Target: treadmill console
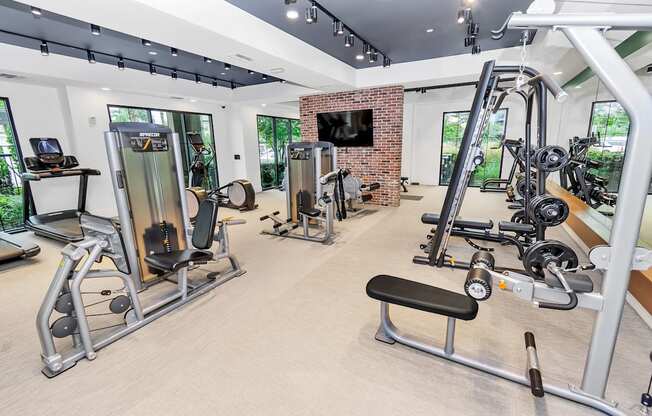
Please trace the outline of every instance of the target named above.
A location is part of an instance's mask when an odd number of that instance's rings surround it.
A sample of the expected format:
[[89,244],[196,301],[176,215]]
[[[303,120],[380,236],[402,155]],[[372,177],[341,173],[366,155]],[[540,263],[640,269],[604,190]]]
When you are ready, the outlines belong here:
[[73,156],[64,155],[60,145],[56,138],[30,138],[30,144],[35,155],[34,157],[25,157],[24,160],[27,169],[31,171],[40,171],[58,169],[67,169],[77,167],[79,164],[76,158]]

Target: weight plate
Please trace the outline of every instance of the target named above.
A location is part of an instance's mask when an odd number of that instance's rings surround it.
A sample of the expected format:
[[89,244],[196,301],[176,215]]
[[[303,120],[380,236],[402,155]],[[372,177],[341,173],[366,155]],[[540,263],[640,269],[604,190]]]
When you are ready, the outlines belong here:
[[[526,191],[526,182],[525,178],[522,178],[517,181],[515,190],[518,195],[522,198],[524,198]],[[532,198],[536,193],[536,186],[535,181],[531,180],[530,183],[530,190],[529,194]]]
[[570,155],[567,150],[560,146],[554,145],[545,146],[534,152],[533,158],[533,162],[536,168],[545,172],[554,172],[563,169],[570,161]]
[[[525,147],[521,147],[521,148],[518,153],[518,158],[525,163],[526,159]],[[530,151],[530,158],[534,156],[535,152],[535,150],[531,148]]]
[[[511,216],[510,222],[518,223],[520,224],[524,224],[525,222],[525,211],[522,209],[517,211]],[[535,236],[536,232],[535,230],[530,233],[527,233],[531,236]],[[516,235],[519,237],[523,235],[525,235],[525,233],[521,233],[517,232]]]
[[529,275],[536,279],[541,279],[545,278],[545,271],[548,264],[553,263],[564,269],[568,269],[577,267],[579,263],[576,253],[568,246],[561,242],[554,240],[545,240],[537,242],[526,249],[523,258],[523,264],[526,271]]
[[548,195],[539,195],[532,199],[528,207],[528,213],[531,219],[537,224],[547,226],[557,226],[564,222],[568,217],[570,210],[567,203],[562,199]]
[[129,297],[125,295],[120,295],[111,300],[109,307],[110,311],[116,314],[119,314],[125,312],[131,306],[131,302]]
[[77,323],[76,318],[69,316],[63,316],[54,321],[50,328],[53,336],[57,338],[63,338],[73,334],[77,327]]
[[60,313],[67,314],[71,313],[74,308],[73,302],[72,301],[72,297],[71,293],[64,293],[58,297],[55,303],[55,310]]

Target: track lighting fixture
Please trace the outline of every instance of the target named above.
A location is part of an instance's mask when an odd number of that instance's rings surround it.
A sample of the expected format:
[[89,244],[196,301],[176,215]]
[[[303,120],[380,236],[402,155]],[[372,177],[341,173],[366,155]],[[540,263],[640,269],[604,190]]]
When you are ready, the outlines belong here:
[[157,74],[156,68],[155,68],[154,64],[150,63],[149,66],[149,70],[150,74],[154,76],[155,75]]
[[224,68],[226,71],[230,70],[232,66],[230,65],[232,64],[224,63]]
[[425,94],[427,93],[427,89],[425,88],[423,88],[420,90],[421,94]]
[[250,75],[254,75],[256,73],[252,70],[248,70],[248,74]]
[[344,26],[342,22],[340,20],[336,19],[334,20],[333,21],[333,35],[336,36],[343,35],[344,33]]
[[472,36],[477,36],[479,33],[479,24],[471,22],[470,22],[468,26],[467,27],[467,35]]
[[378,58],[378,54],[374,49],[371,54],[369,56],[369,63],[373,63],[377,62]]
[[36,16],[42,16],[42,12],[41,9],[33,6],[31,6],[30,10],[33,15]]
[[170,48],[171,55],[175,57],[178,56],[178,50],[176,48],[172,47],[173,48]]
[[479,54],[481,53],[481,49],[480,45],[476,44],[472,46],[472,55]]
[[371,47],[368,43],[364,42],[363,45],[363,53],[367,55],[370,55],[371,53]]
[[96,61],[95,56],[93,52],[89,50],[87,50],[87,58],[88,62],[92,64],[96,63]]
[[462,8],[458,10],[457,21],[459,24],[463,24],[466,20],[467,21],[471,19],[471,9],[469,8]]
[[472,46],[475,42],[475,38],[466,36],[464,39],[464,46],[467,47]]
[[119,70],[124,70],[125,68],[125,62],[123,58],[121,57],[120,57],[117,63],[117,66]]
[[210,58],[206,57],[204,57],[204,62],[206,63],[210,63],[208,64],[212,63],[212,60]]
[[96,36],[99,36],[101,33],[101,28],[97,25],[92,24],[90,25],[91,31],[91,33]]
[[345,47],[349,48],[354,46],[355,41],[355,37],[353,34],[349,34],[345,36]]
[[213,79],[211,84],[212,84],[213,87],[217,87],[218,86],[218,82],[217,79]]
[[50,55],[49,54],[49,48],[47,42],[43,41],[42,41],[40,45],[40,49],[41,55],[46,56]]
[[171,77],[173,80],[177,80],[178,78],[178,74],[176,70],[173,70],[171,73]]
[[391,63],[391,61],[387,56],[383,57],[383,67],[385,68],[390,67]]
[[236,87],[236,86],[234,82],[232,80],[230,83],[230,87],[233,91]]
[[268,78],[269,77],[265,74],[262,74],[262,78],[263,80],[267,80]]
[[141,41],[142,45],[148,47],[152,45],[151,41],[150,41],[146,39],[141,39]]
[[200,83],[201,82],[201,78],[200,75],[196,74],[194,75],[194,79],[196,83]]
[[305,13],[306,17],[306,23],[310,24],[317,23],[318,19],[318,9],[316,4],[317,3],[313,1],[311,7],[307,8]]
[[281,79],[278,81],[282,84],[285,84],[287,81],[283,79]]

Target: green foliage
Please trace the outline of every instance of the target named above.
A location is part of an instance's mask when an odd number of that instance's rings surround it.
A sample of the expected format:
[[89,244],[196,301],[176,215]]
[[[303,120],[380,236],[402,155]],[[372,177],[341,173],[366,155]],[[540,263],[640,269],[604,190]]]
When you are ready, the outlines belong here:
[[300,126],[300,120],[284,118],[279,118],[268,116],[257,116],[257,123],[261,177],[261,183],[263,188],[268,188],[277,187],[282,184],[285,171],[285,153],[287,145],[291,142],[299,141],[301,137]]

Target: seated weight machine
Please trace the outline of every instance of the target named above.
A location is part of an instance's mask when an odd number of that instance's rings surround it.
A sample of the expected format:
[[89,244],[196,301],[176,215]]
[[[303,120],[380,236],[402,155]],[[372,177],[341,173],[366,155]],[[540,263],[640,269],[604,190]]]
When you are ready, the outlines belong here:
[[349,169],[339,169],[326,175],[320,179],[324,191],[334,196],[337,210],[336,215],[339,220],[349,218],[365,212],[363,205],[373,200],[373,196],[372,192],[380,189],[380,184],[377,182],[366,184],[359,178],[352,175]]
[[[272,220],[273,224],[271,230],[264,230],[260,233],[280,237],[299,239],[327,244],[332,242],[334,215],[334,198],[324,189],[324,185],[331,181],[337,181],[338,175],[332,175],[336,165],[336,152],[332,143],[324,142],[299,142],[289,144],[287,150],[287,158],[285,178],[286,183],[285,187],[287,208],[287,219],[279,218],[280,211],[275,211],[270,214],[260,217],[260,221]],[[343,200],[339,200],[337,209],[340,214],[338,219],[342,220],[341,213],[346,214]],[[335,189],[340,188],[341,182],[335,183]],[[300,228],[300,232],[295,231]]]
[[[98,350],[184,305],[231,279],[244,273],[237,260],[229,251],[228,225],[238,224],[244,221],[217,221],[218,203],[210,197],[200,203],[194,228],[190,226],[187,204],[184,195],[184,182],[179,137],[166,127],[145,123],[111,123],[109,132],[104,135],[119,216],[119,221],[86,214],[79,216],[83,239],[69,244],[62,249],[62,259],[37,314],[36,323],[42,349],[41,358],[45,366],[42,372],[48,377],[53,377],[70,368],[83,358],[95,360]],[[189,276],[189,270],[208,263],[228,259],[229,267],[222,271]],[[96,269],[104,258],[112,261],[114,268]],[[70,338],[71,346],[65,347],[54,339]],[[118,283],[118,289],[94,289],[98,284],[114,286]],[[219,249],[211,251],[214,241],[219,244]],[[140,296],[146,291],[149,296]]]
[[[552,6],[547,14],[540,10],[535,14],[512,13],[501,29],[493,32],[495,38],[501,38],[507,29],[558,29],[568,38],[589,66],[629,114],[632,125],[628,142],[629,150],[624,163],[620,194],[621,203],[616,208],[613,228],[608,246],[593,247],[589,254],[592,267],[604,274],[599,291],[595,291],[586,276],[576,274],[583,269],[559,260],[564,258],[557,248],[548,244],[530,247],[530,254],[526,254],[539,278],[534,278],[528,273],[505,272],[496,274],[493,258],[486,253],[477,253],[473,256],[466,282],[468,297],[439,288],[385,275],[376,276],[367,284],[367,295],[381,302],[381,324],[375,339],[390,343],[398,342],[411,347],[530,388],[536,398],[548,393],[588,406],[610,415],[625,415],[616,403],[604,398],[632,270],[646,270],[652,267],[652,251],[636,246],[652,171],[652,142],[646,139],[652,135],[652,98],[636,75],[604,36],[604,29],[652,30],[652,14],[554,14]],[[547,384],[542,378],[533,333],[525,333],[528,363],[526,376],[456,353],[454,347],[456,320],[472,321],[477,315],[479,306],[475,299],[487,299],[494,280],[497,286],[541,308],[568,310],[578,307],[595,310],[595,322],[584,368],[581,386]],[[445,348],[429,345],[399,331],[389,318],[389,303],[444,316],[448,319]],[[455,217],[455,199],[447,198],[443,209],[448,227]],[[486,64],[477,89],[483,94],[490,68]],[[476,125],[476,113],[482,108],[475,103],[468,124]],[[648,394],[643,394],[642,405],[648,408],[652,403]],[[456,169],[457,174],[465,175],[461,164]]]

